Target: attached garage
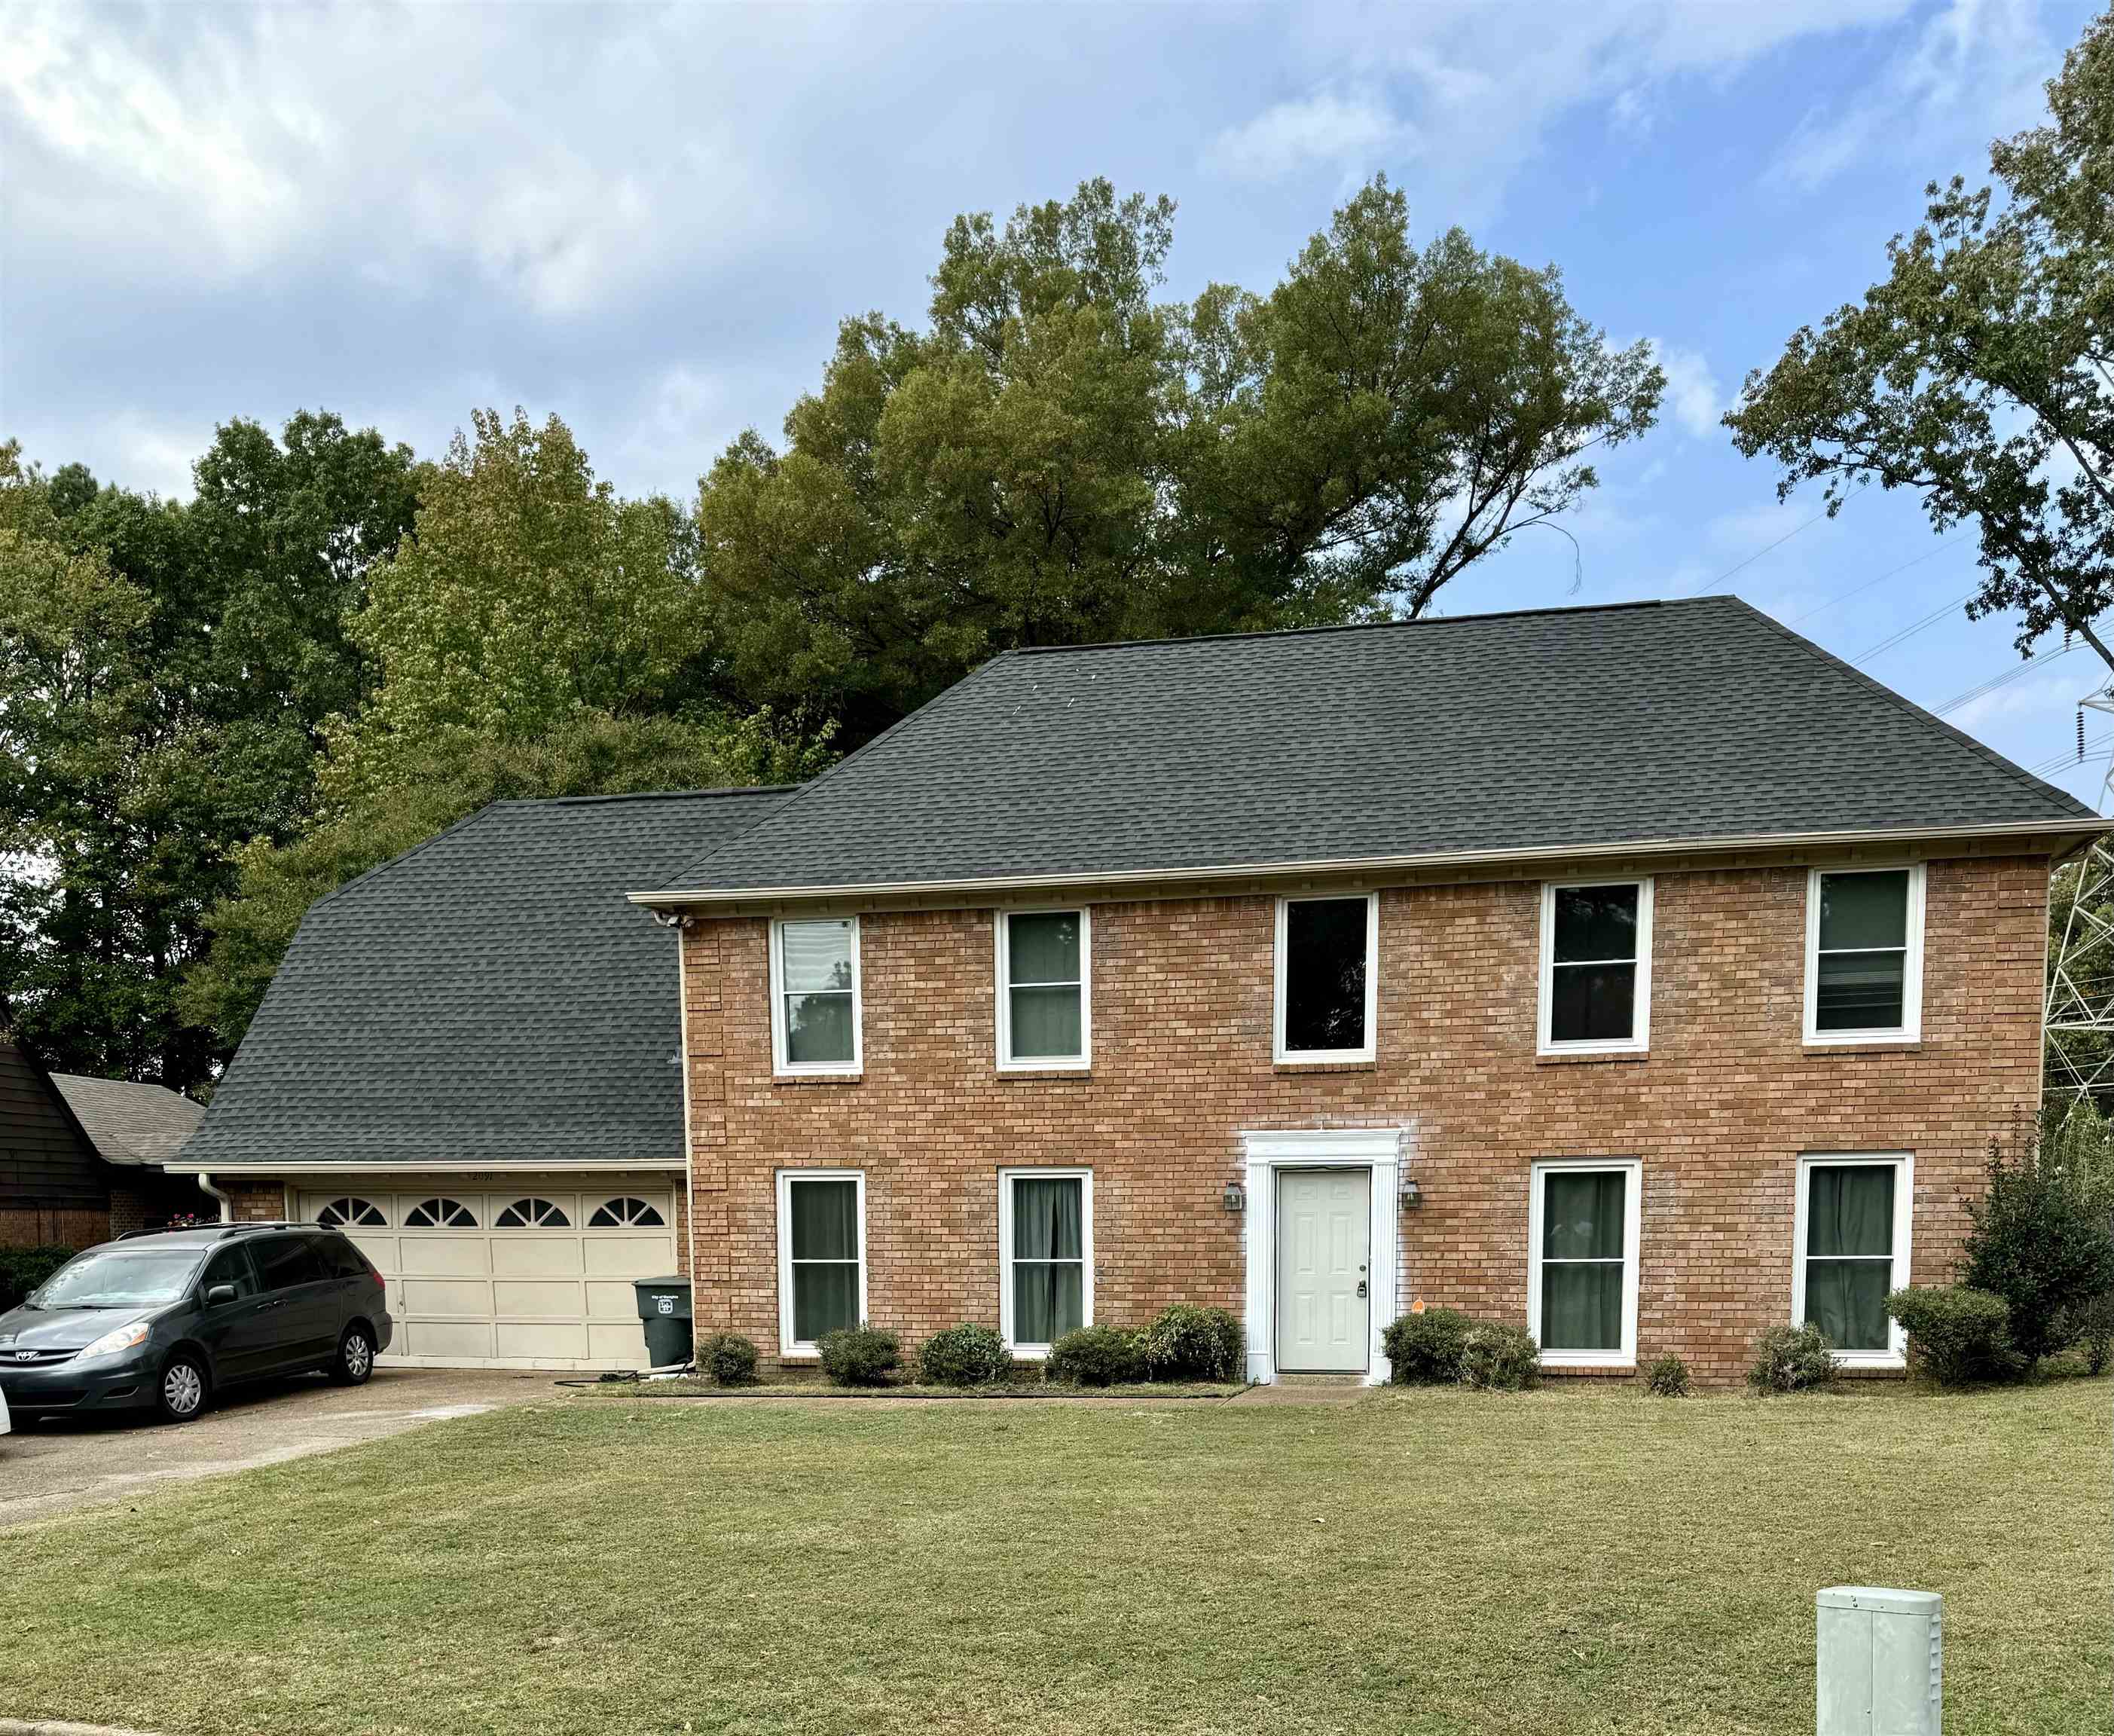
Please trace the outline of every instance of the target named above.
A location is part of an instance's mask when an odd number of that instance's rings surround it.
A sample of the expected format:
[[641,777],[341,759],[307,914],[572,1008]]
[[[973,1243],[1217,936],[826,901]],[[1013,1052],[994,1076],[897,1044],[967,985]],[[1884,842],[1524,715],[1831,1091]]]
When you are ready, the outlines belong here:
[[676,1202],[666,1179],[611,1181],[583,1190],[577,1179],[531,1178],[483,1189],[441,1176],[400,1192],[338,1185],[302,1191],[298,1216],[341,1228],[374,1262],[386,1280],[397,1333],[384,1360],[414,1365],[629,1369],[643,1365],[645,1348],[631,1280],[669,1275],[677,1270]]
[[167,1168],[198,1176],[230,1217],[323,1221],[348,1232],[384,1276],[396,1332],[385,1363],[593,1370],[643,1367],[647,1354],[632,1280],[685,1274],[684,1043],[675,935],[627,900],[625,888],[654,884],[760,819],[786,792],[744,790],[496,804],[311,906],[197,1132]]

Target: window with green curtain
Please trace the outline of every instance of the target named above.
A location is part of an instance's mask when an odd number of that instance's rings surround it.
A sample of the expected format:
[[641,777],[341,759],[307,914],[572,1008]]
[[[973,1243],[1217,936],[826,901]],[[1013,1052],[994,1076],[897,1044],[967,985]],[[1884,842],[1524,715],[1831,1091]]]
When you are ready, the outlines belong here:
[[1082,1056],[1082,921],[1079,912],[1018,914],[1007,917],[1009,1060],[1078,1060]]
[[1814,1028],[1819,1031],[1894,1030],[1903,1027],[1908,933],[1909,871],[1900,870],[1819,875],[1814,994]]
[[1884,1303],[1892,1283],[1897,1168],[1889,1164],[1809,1166],[1805,1293],[1806,1321],[1819,1326],[1837,1349],[1882,1353],[1891,1349],[1890,1326]]
[[1620,1351],[1622,1343],[1627,1172],[1551,1170],[1544,1173],[1541,1260],[1541,1345],[1545,1351]]
[[1086,1324],[1084,1305],[1084,1184],[1082,1177],[1013,1177],[1011,1271],[1014,1340],[1018,1344],[1046,1345]]
[[853,921],[847,918],[783,923],[778,926],[785,1058],[790,1065],[812,1065],[851,1062],[854,1057]]
[[860,1271],[858,1183],[851,1178],[790,1178],[787,1189],[794,1342],[811,1344],[826,1333],[859,1325]]

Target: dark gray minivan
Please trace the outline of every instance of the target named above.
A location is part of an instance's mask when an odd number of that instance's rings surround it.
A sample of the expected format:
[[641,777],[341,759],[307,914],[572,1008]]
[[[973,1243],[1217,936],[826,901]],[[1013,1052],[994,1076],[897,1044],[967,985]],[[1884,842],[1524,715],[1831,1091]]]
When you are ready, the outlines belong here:
[[153,1408],[166,1421],[185,1422],[203,1412],[216,1389],[266,1376],[321,1369],[344,1385],[364,1383],[393,1334],[382,1277],[356,1247],[338,1231],[312,1225],[279,1223],[215,1225],[131,1236],[85,1251],[0,1319],[0,1394],[16,1416]]

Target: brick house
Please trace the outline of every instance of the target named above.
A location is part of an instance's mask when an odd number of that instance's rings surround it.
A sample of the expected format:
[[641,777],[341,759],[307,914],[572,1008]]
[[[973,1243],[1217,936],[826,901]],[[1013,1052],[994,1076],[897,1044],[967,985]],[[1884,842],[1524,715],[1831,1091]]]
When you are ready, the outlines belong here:
[[699,1326],[741,1331],[783,1366],[808,1363],[821,1332],[864,1317],[913,1340],[964,1319],[997,1326],[1023,1357],[1085,1321],[1134,1323],[1177,1299],[1240,1312],[1254,1378],[1302,1370],[1383,1380],[1382,1328],[1420,1299],[1527,1324],[1553,1370],[1619,1376],[1669,1351],[1712,1381],[1733,1379],[1764,1326],[1810,1316],[1865,1369],[1901,1366],[1886,1289],[1951,1271],[1987,1143],[2038,1106],[2048,870],[2104,828],[2094,813],[1736,600],[1704,600],[1006,654],[633,899],[680,926],[688,1245]]

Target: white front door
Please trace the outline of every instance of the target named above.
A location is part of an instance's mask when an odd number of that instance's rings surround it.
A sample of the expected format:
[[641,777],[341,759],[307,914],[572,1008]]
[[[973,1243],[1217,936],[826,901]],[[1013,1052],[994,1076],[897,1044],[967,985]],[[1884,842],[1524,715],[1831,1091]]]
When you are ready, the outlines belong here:
[[1367,1369],[1370,1335],[1369,1294],[1370,1172],[1365,1169],[1282,1169],[1278,1171],[1277,1233],[1276,1367],[1282,1372],[1364,1372]]

